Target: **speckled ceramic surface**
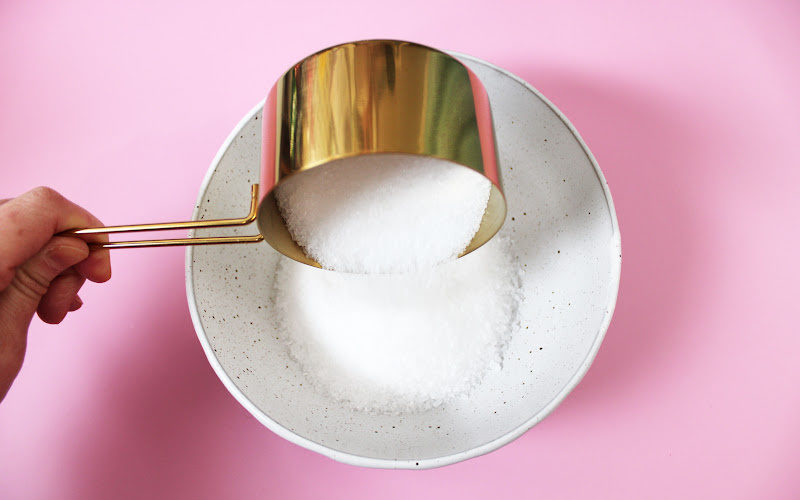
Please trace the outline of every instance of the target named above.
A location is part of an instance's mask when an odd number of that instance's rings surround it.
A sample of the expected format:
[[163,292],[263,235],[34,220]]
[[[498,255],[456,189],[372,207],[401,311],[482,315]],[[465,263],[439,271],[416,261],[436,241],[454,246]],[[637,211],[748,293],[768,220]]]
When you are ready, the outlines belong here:
[[[604,179],[585,145],[565,118],[545,99],[518,78],[475,58],[460,56],[483,81],[490,95],[509,216],[501,232],[513,238],[513,251],[524,267],[524,302],[521,307],[522,327],[511,340],[502,371],[487,378],[470,398],[421,413],[395,416],[360,413],[315,392],[276,334],[271,292],[275,267],[280,257],[268,244],[198,247],[187,249],[186,277],[189,305],[198,336],[215,371],[238,401],[268,428],[295,443],[347,463],[364,466],[394,468],[428,468],[449,464],[491,451],[515,439],[546,416],[579,381],[592,362],[608,326],[616,302],[621,262],[620,237],[613,205]],[[261,128],[261,104],[238,125],[213,162],[200,193],[194,218],[219,218],[247,213],[249,185],[258,181]],[[215,234],[251,234],[253,227],[211,231]]]

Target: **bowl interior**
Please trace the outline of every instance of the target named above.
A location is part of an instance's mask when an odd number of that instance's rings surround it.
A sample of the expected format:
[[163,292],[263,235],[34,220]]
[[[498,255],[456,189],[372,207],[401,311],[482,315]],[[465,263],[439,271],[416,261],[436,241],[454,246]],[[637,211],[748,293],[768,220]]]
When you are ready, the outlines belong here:
[[[421,468],[439,466],[484,453],[513,439],[547,415],[579,380],[591,362],[608,325],[616,299],[620,267],[619,235],[613,207],[604,180],[584,145],[561,115],[532,89],[510,75],[480,61],[462,57],[487,87],[492,107],[502,177],[509,211],[502,233],[513,239],[512,250],[523,268],[524,301],[520,307],[521,327],[510,342],[501,372],[491,374],[471,396],[422,413],[401,415],[378,415],[356,411],[315,391],[292,359],[277,332],[271,296],[274,271],[280,255],[267,244],[195,247],[187,250],[187,292],[198,335],[216,371],[231,392],[260,421],[285,438],[344,462],[368,466]],[[260,107],[256,107],[238,126],[211,166],[195,214],[199,218],[224,218],[247,210],[250,183],[258,182],[261,130]],[[243,235],[257,231],[253,226],[213,232]]]

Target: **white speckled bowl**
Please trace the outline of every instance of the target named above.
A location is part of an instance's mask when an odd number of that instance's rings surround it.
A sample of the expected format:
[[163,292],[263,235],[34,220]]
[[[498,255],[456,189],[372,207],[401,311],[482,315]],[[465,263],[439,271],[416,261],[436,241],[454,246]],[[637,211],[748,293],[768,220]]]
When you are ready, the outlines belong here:
[[[512,338],[502,371],[488,377],[469,398],[418,414],[391,416],[357,412],[314,391],[274,333],[275,325],[270,293],[275,266],[280,257],[268,244],[198,247],[187,249],[186,274],[188,300],[196,331],[211,364],[229,391],[264,425],[286,439],[334,459],[359,466],[420,469],[442,466],[484,454],[512,441],[549,414],[577,384],[588,369],[607,330],[616,301],[621,265],[620,237],[614,208],[606,182],[589,150],[563,115],[534,89],[515,76],[470,56],[460,56],[484,83],[490,96],[509,215],[501,232],[511,236],[514,252],[524,266],[524,302],[521,307],[522,329]],[[245,117],[217,153],[201,189],[194,218],[220,218],[247,212],[249,185],[258,181],[261,129],[261,103]],[[212,231],[216,234],[248,234],[256,231],[253,227]]]

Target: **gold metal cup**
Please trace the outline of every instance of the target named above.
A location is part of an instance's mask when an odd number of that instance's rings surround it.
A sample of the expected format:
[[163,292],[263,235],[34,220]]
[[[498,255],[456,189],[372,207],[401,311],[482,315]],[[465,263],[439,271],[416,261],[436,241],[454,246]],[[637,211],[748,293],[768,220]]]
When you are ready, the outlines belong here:
[[250,215],[239,219],[139,225],[73,230],[73,234],[101,233],[241,225],[256,221],[260,234],[247,237],[194,238],[103,243],[105,248],[258,242],[264,239],[279,252],[297,261],[319,267],[292,238],[281,215],[274,196],[274,188],[285,178],[344,158],[369,154],[402,154],[428,156],[450,161],[480,173],[492,182],[488,204],[477,233],[462,254],[467,254],[484,244],[499,230],[505,220],[506,208],[498,166],[490,106],[487,94],[479,79],[459,59],[438,50],[411,42],[388,40],[367,40],[333,46],[305,58],[284,74],[271,89],[265,103],[262,120],[261,197],[257,185],[252,186]]

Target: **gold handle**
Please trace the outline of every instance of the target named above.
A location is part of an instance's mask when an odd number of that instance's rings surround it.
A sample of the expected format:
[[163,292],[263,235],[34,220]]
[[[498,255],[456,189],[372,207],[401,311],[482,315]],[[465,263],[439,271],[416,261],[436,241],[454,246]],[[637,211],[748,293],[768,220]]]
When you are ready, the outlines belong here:
[[[94,228],[71,229],[60,234],[67,235],[104,234],[164,230],[240,226],[250,224],[257,218],[259,184],[253,184],[251,190],[250,213],[245,217],[239,218],[162,223],[113,226]],[[163,239],[110,242],[91,242],[90,245],[103,248],[125,248],[219,244],[244,243],[255,243],[263,240],[263,235],[245,236],[206,237]]]

